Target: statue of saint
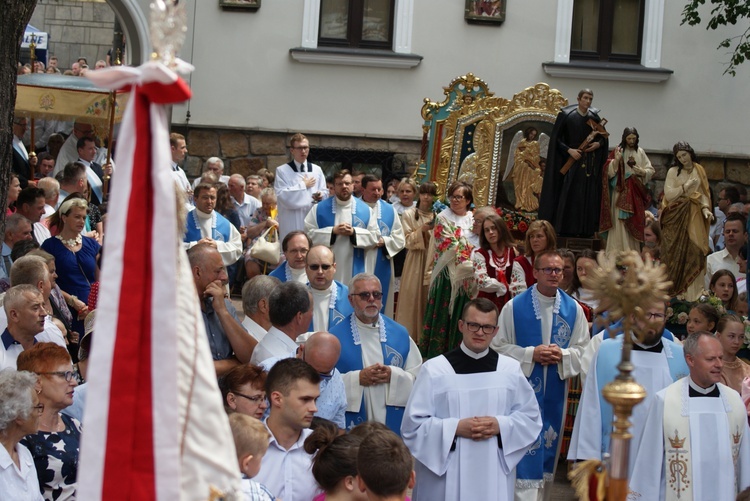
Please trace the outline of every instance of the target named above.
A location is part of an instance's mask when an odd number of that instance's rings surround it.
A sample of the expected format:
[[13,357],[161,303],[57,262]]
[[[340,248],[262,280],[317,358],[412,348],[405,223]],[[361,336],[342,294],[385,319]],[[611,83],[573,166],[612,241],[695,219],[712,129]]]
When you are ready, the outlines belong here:
[[710,208],[710,194],[708,181],[704,169],[696,160],[695,152],[687,142],[679,142],[673,146],[674,159],[666,177],[662,204],[661,227],[662,231],[661,260],[667,269],[668,277],[672,284],[669,296],[683,295],[687,301],[695,301],[700,297],[704,284],[704,277],[706,266],[706,257],[709,252],[708,241],[708,230],[713,217]]
[[640,253],[640,245],[644,240],[645,216],[647,194],[645,186],[654,174],[654,170],[644,150],[639,147],[639,135],[635,127],[626,127],[623,132],[621,142],[611,154],[605,166],[606,174],[603,179],[600,225],[600,236],[606,235],[606,252],[632,250]]
[[[590,121],[600,124],[599,110],[592,107],[593,93],[590,89],[582,89],[578,95],[578,104],[565,107],[559,113],[551,133],[550,144],[541,195],[538,217],[552,223],[558,236],[591,238],[599,230],[599,224],[602,184],[601,179],[603,166],[607,156],[608,142],[605,136],[599,135],[583,149],[579,148],[593,131]],[[575,161],[571,167],[565,174],[560,172],[570,157]]]
[[519,130],[515,135],[511,143],[509,156],[504,176],[503,181],[512,175],[514,187],[516,209],[528,212],[535,212],[539,207],[539,200],[538,196],[542,189],[543,175],[543,169],[540,164],[542,155],[546,156],[550,138],[543,132],[540,137],[538,131],[535,127],[527,127],[523,132]]

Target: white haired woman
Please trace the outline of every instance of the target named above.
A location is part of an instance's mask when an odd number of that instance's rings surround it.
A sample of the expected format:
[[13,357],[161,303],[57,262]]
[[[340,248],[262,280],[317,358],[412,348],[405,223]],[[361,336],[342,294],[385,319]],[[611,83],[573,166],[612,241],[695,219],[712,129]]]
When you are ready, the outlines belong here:
[[31,453],[20,441],[25,435],[37,433],[39,417],[44,408],[37,395],[37,376],[29,372],[5,369],[0,372],[0,441],[3,446],[0,450],[0,496],[4,499],[19,501],[39,501],[43,500],[39,487],[35,465]]

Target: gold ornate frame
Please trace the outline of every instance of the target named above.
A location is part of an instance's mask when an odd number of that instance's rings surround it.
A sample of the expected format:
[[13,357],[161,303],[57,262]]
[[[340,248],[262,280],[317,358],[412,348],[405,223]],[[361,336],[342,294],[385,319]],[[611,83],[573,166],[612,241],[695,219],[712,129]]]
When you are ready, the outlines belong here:
[[[473,176],[474,200],[475,206],[496,205],[498,187],[502,178],[504,166],[502,161],[505,131],[524,122],[544,122],[553,123],[560,109],[569,104],[560,92],[545,83],[539,83],[516,94],[510,99],[494,96],[485,82],[470,73],[453,80],[449,86],[444,88],[445,100],[438,103],[426,99],[421,111],[424,121],[422,158],[415,175],[418,179],[430,180],[438,184],[438,192],[442,197],[447,186],[463,177]],[[461,172],[466,155],[462,159],[463,145],[471,136],[476,156],[473,160],[470,174]]]

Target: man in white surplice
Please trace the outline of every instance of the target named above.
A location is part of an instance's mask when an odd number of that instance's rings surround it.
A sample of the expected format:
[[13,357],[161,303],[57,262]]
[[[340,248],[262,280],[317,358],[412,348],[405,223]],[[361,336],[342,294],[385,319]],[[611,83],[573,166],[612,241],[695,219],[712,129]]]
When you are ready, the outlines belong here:
[[380,313],[382,306],[382,290],[379,279],[371,274],[363,273],[355,276],[349,284],[349,298],[354,312],[329,330],[341,341],[341,355],[336,367],[342,373],[346,389],[347,401],[346,424],[348,429],[365,421],[376,421],[386,424],[394,433],[399,433],[404,410],[416,376],[422,363],[422,358],[418,348],[404,327]]
[[305,228],[314,245],[324,245],[332,248],[337,258],[337,268],[334,279],[345,284],[349,282],[353,276],[359,273],[374,271],[366,268],[365,251],[376,246],[380,237],[377,225],[377,220],[369,206],[359,199],[352,196],[352,176],[347,170],[341,170],[334,175],[334,185],[335,197],[331,197],[313,206],[305,218]]
[[383,190],[382,180],[373,175],[369,174],[362,177],[362,200],[372,209],[380,234],[376,247],[368,250],[366,254],[366,268],[374,273],[380,279],[384,294],[386,297],[384,315],[393,318],[394,314],[395,274],[392,258],[405,247],[405,237],[400,218],[391,204],[382,200]]
[[567,400],[568,379],[577,375],[580,370],[580,357],[589,338],[588,325],[584,312],[579,304],[558,287],[562,275],[563,263],[562,257],[555,251],[547,251],[538,255],[534,264],[533,276],[538,282],[504,306],[499,319],[500,333],[492,342],[492,348],[519,361],[523,372],[532,385],[542,408],[543,430],[532,450],[518,465],[516,481],[515,500],[519,501],[548,499],[559,455]]
[[643,434],[637,452],[634,470],[631,475],[630,486],[632,498],[640,500],[678,500],[734,501],[738,492],[750,486],[750,447],[746,409],[740,396],[736,391],[720,383],[722,372],[722,345],[710,332],[700,331],[689,335],[683,344],[685,359],[690,370],[690,377],[683,378],[657,393],[649,409]]
[[196,208],[189,212],[187,216],[187,227],[183,239],[187,250],[200,243],[205,243],[217,249],[225,266],[229,266],[237,262],[241,255],[243,248],[240,233],[226,218],[214,210],[216,203],[216,190],[212,185],[204,184],[199,184],[195,190],[194,196]]
[[303,229],[306,215],[314,204],[324,199],[328,192],[325,176],[321,168],[317,165],[310,163],[307,159],[309,152],[309,141],[303,134],[297,133],[290,139],[290,147],[293,160],[287,164],[277,167],[274,188],[277,197],[279,230],[281,240],[290,232]]
[[479,298],[467,303],[457,325],[464,339],[458,348],[425,362],[418,376],[407,405],[402,426],[403,439],[416,459],[416,483],[412,499],[419,501],[474,499],[479,500],[510,500],[513,496],[517,464],[536,441],[543,425],[534,391],[524,375],[517,361],[488,348],[497,333],[498,310],[489,299]]
[[[658,303],[645,310],[649,321],[637,320],[637,325],[643,332],[641,342],[634,340],[631,357],[634,367],[633,376],[646,390],[646,399],[634,408],[630,421],[632,425],[629,430],[633,437],[630,443],[630,473],[633,469],[637,446],[643,431],[648,408],[656,393],[689,373],[684,359],[682,347],[673,341],[671,333],[665,330],[666,316],[666,303]],[[603,454],[609,452],[613,418],[612,406],[601,396],[601,390],[619,374],[617,367],[621,359],[623,339],[621,326],[617,337],[604,339],[593,359],[589,376],[585,382],[575,421],[568,454],[568,460],[602,459]]]

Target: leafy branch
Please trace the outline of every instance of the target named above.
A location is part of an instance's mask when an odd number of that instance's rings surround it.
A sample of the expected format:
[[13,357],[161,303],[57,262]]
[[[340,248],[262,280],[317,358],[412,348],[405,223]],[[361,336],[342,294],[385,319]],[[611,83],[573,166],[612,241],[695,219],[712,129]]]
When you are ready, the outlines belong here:
[[[737,25],[738,21],[743,21],[750,18],[750,0],[710,0],[712,17],[706,22],[706,29],[715,30],[722,26]],[[741,35],[727,38],[720,43],[717,49],[731,49],[731,57],[724,72],[736,77],[736,68],[750,58],[750,25]],[[694,27],[703,23],[698,9],[705,4],[707,0],[690,0],[683,10],[681,25],[687,24]]]

